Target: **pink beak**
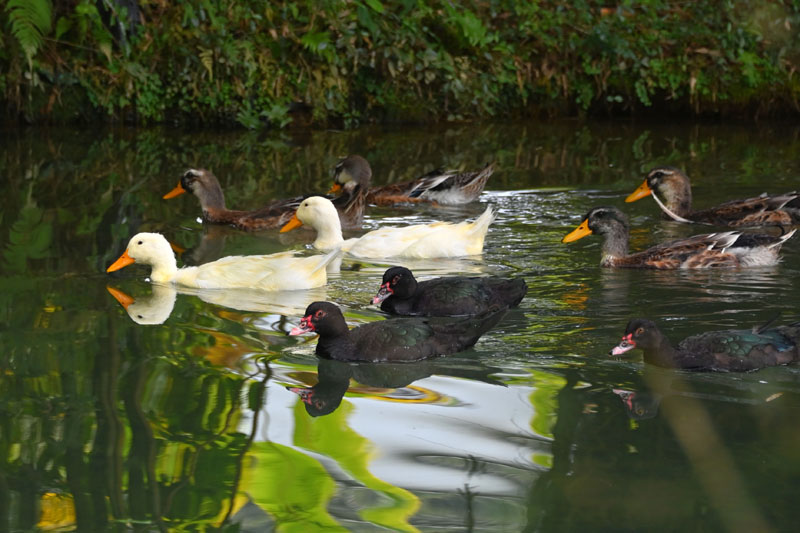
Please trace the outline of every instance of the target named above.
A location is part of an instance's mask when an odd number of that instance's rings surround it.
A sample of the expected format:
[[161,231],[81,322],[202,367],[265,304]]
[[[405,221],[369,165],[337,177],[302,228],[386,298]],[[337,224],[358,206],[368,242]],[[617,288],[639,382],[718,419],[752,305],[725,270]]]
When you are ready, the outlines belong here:
[[610,351],[611,355],[620,355],[625,353],[635,348],[637,343],[632,339],[632,334],[628,334],[627,336],[624,336],[619,344]]
[[394,293],[390,287],[390,282],[387,282],[381,286],[377,294],[372,298],[372,304],[379,304],[385,300]]
[[298,335],[309,332],[313,332],[314,328],[311,322],[311,315],[301,318],[300,325],[295,327],[290,330],[289,335],[293,336]]

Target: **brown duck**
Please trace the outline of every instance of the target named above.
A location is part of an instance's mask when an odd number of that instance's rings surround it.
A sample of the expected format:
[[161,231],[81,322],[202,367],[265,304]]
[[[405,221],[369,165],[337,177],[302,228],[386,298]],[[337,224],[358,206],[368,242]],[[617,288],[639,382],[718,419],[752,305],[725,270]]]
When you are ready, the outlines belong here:
[[777,237],[769,235],[737,232],[733,231],[698,235],[657,245],[640,252],[628,254],[629,227],[627,218],[618,208],[603,206],[591,209],[578,227],[563,238],[561,242],[568,243],[592,234],[602,235],[603,239],[601,266],[625,268],[676,269],[694,269],[716,267],[744,267],[773,265],[779,261],[779,251],[782,244],[794,234],[796,230]]
[[[203,213],[203,219],[210,223],[231,225],[241,230],[250,231],[279,228],[291,219],[298,206],[307,196],[301,196],[272,202],[263,207],[252,211],[232,210],[226,207],[223,191],[217,178],[211,171],[204,169],[189,169],[183,175],[177,186],[162,198],[169,199],[189,191],[199,199]],[[332,200],[337,210],[343,229],[356,229],[361,228],[366,200],[367,185],[356,183],[346,189],[343,194]]]
[[696,211],[692,211],[692,195],[690,181],[686,174],[678,168],[667,166],[652,169],[642,184],[626,198],[625,202],[634,202],[651,194],[661,208],[663,218],[682,222],[734,227],[748,227],[772,225],[788,226],[800,224],[800,195],[795,191],[780,195],[769,195],[765,193],[757,197],[730,201],[711,208]]
[[[387,206],[399,203],[435,203],[445,205],[459,205],[474,201],[479,197],[494,169],[492,163],[477,171],[460,173],[453,171],[435,170],[414,180],[370,188],[366,200],[370,205]],[[335,167],[334,184],[330,193],[336,193],[344,189],[346,192],[351,183],[368,183],[372,175],[371,167],[366,159],[358,155],[350,155],[340,161]]]

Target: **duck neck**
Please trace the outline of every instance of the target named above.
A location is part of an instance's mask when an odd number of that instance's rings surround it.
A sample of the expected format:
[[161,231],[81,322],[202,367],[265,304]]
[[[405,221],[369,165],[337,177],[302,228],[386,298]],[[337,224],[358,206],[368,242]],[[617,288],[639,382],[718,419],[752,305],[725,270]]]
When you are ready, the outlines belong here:
[[[658,190],[654,191],[669,210],[678,216],[685,217],[692,212],[692,194],[691,187],[687,179],[675,180],[670,182],[669,186],[659,188]],[[664,217],[671,219],[665,212]]]
[[158,283],[168,283],[174,280],[178,272],[177,264],[174,255],[170,257],[164,257],[152,265],[152,269],[150,277],[151,281]]
[[628,256],[628,241],[629,237],[628,228],[621,224],[615,224],[606,231],[604,235],[604,239],[602,247],[602,253],[601,264],[606,265],[611,263],[616,259],[622,258]]
[[341,222],[338,215],[324,220],[319,224],[313,227],[317,230],[317,237],[313,244],[314,248],[324,251],[332,250],[340,246],[344,241],[341,228]]
[[680,366],[677,361],[679,357],[679,353],[673,347],[667,338],[662,335],[657,345],[644,350],[644,360],[646,363],[666,368],[675,368]]
[[354,350],[349,335],[349,329],[342,318],[342,326],[331,330],[319,331],[320,336],[317,343],[316,349],[316,353],[321,356],[331,358],[338,359],[337,354],[341,353],[348,354]]

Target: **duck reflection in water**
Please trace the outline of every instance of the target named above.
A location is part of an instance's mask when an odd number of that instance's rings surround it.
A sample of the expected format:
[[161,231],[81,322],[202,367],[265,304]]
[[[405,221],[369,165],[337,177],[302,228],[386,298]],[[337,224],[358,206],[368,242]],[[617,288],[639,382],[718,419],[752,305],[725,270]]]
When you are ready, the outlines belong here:
[[[474,380],[505,387],[503,382],[491,377],[493,373],[500,372],[502,369],[486,366],[476,360],[448,358],[422,361],[413,364],[399,363],[351,363],[321,358],[318,363],[317,383],[310,387],[287,387],[287,390],[298,394],[303,403],[308,414],[314,417],[330,414],[338,408],[345,394],[349,390],[385,400],[401,402],[405,401],[431,403],[444,403],[444,398],[437,392],[419,387],[414,387],[416,395],[398,391],[414,382],[434,375],[449,376]],[[351,379],[358,383],[351,388]]]
[[213,290],[209,289],[182,289],[178,291],[174,287],[160,284],[151,284],[152,291],[150,295],[135,298],[118,289],[108,286],[107,290],[122,306],[134,322],[141,325],[156,325],[164,323],[172,313],[178,293],[195,295],[205,302],[241,311],[293,315],[300,313],[312,302],[326,296],[326,287],[292,291],[257,291],[246,289]]

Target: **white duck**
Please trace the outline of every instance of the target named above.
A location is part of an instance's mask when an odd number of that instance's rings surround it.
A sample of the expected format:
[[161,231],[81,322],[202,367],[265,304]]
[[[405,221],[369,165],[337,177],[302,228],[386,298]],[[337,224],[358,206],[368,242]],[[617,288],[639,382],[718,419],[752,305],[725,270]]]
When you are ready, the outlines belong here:
[[304,224],[314,227],[318,234],[312,246],[325,251],[339,248],[353,256],[361,258],[388,258],[393,257],[416,258],[434,258],[476,255],[481,253],[488,228],[496,217],[489,206],[475,222],[463,222],[459,223],[439,222],[394,228],[383,228],[372,231],[358,238],[344,240],[342,236],[341,225],[334,206],[331,201],[321,197],[309,197],[301,203],[292,219],[282,228],[281,232],[289,231]]
[[161,234],[143,232],[132,237],[125,252],[108,268],[107,272],[115,271],[136,262],[152,266],[151,281],[158,283],[169,283],[185,287],[208,289],[249,288],[267,291],[308,289],[325,285],[327,281],[326,266],[339,254],[335,251],[324,256],[294,257],[294,252],[283,252],[269,255],[229,256],[206,264],[178,269],[174,254],[167,240]]

